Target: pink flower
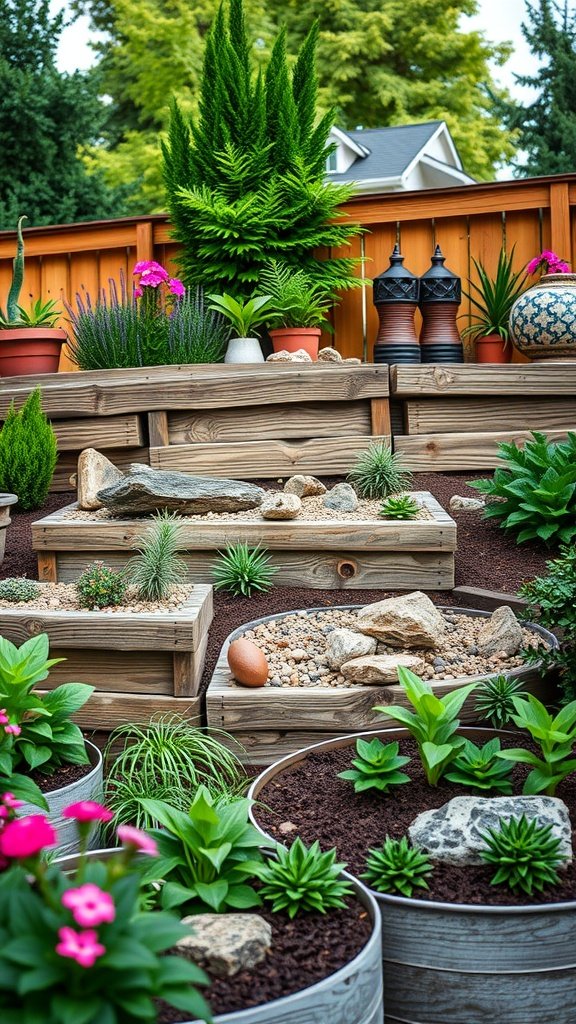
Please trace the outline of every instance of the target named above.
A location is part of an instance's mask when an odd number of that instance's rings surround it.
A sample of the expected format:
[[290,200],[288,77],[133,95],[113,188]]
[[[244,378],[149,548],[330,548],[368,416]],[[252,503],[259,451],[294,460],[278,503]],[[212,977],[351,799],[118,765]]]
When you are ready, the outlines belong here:
[[6,808],[16,809],[23,806],[24,802],[15,798],[14,793],[13,795],[10,791],[0,795],[0,801]]
[[92,967],[97,959],[106,953],[106,948],[98,940],[97,932],[93,930],[78,932],[67,926],[59,929],[58,934],[60,941],[56,946],[56,951],[60,956],[73,959],[81,966],[85,968]]
[[21,727],[17,724],[9,724],[4,726],[4,730],[6,734],[11,734],[15,736],[20,735],[21,731]]
[[185,288],[181,280],[174,278],[170,278],[168,282],[170,293],[179,297],[184,296],[185,292]]
[[131,847],[141,853],[152,856],[157,856],[159,852],[155,840],[140,830],[132,826],[126,825],[122,825],[117,830],[118,837],[123,845]]
[[159,263],[153,260],[144,260],[136,263],[133,270],[133,276],[150,271],[154,271],[166,274],[166,278],[169,277],[167,273]]
[[570,267],[568,263],[560,259],[555,253],[550,250],[543,250],[539,256],[533,258],[528,264],[526,268],[526,273],[530,275],[541,269],[546,273],[570,273]]
[[9,718],[7,714],[7,712],[5,708],[1,708],[3,709],[0,709],[0,725],[5,725],[9,723]]
[[143,293],[143,289],[139,287],[135,287],[134,290],[134,298],[138,298],[142,297]]
[[38,854],[45,848],[55,846],[57,839],[56,832],[44,815],[32,815],[19,819],[14,820],[5,825],[0,834],[0,853],[6,857],[16,859],[24,859]]
[[91,800],[84,800],[68,806],[63,812],[63,816],[67,818],[72,818],[82,823],[93,822],[110,822],[114,816],[112,812],[99,803]]
[[535,257],[527,264],[526,269],[526,274],[530,275],[534,274],[541,264],[541,256]]
[[116,914],[114,902],[110,894],[102,890],[97,886],[91,883],[86,883],[78,888],[68,890],[63,894],[61,902],[63,906],[70,910],[77,924],[88,928],[111,922],[115,919]]
[[168,276],[166,272],[164,272],[165,276],[155,271],[146,271],[141,274],[139,285],[141,288],[146,287],[152,287],[156,288],[167,280]]

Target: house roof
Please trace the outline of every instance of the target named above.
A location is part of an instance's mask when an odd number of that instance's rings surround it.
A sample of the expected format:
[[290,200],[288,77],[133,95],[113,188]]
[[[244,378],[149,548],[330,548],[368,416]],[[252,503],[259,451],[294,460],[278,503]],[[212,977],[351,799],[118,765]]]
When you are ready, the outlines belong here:
[[371,181],[375,179],[399,179],[414,163],[431,140],[441,132],[445,133],[454,156],[454,164],[446,164],[446,169],[450,168],[462,172],[462,164],[444,121],[438,120],[418,124],[395,126],[377,129],[337,130],[333,133],[358,154],[352,165],[344,172],[330,173],[330,181]]

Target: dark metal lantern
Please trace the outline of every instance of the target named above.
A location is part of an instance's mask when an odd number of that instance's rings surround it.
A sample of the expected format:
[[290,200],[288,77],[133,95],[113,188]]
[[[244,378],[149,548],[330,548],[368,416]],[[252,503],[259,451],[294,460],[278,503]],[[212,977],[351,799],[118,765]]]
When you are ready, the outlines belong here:
[[414,315],[418,306],[420,287],[419,278],[403,266],[404,259],[396,243],[390,259],[390,267],[373,280],[373,300],[379,315],[379,327],[374,348],[374,362],[379,363],[420,363],[420,348],[414,325]]
[[420,289],[419,304],[423,320],[420,338],[422,363],[444,363],[463,362],[463,346],[456,322],[457,314],[461,299],[461,279],[444,265],[445,259],[439,245],[436,245],[429,270],[420,279]]

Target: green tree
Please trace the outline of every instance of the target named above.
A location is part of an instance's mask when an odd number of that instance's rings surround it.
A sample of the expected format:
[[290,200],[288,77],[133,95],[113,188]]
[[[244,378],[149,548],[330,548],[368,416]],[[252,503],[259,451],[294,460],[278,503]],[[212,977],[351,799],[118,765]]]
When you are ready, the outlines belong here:
[[88,174],[80,155],[81,148],[97,138],[102,117],[102,104],[86,76],[78,72],[72,75],[60,73],[55,65],[55,52],[64,23],[62,12],[51,18],[49,0],[0,0],[0,229],[14,228],[20,214],[25,213],[31,224],[61,223],[110,216],[121,212],[121,197],[109,191],[100,178]]
[[336,208],[351,194],[349,187],[324,183],[325,148],[333,119],[331,112],[316,122],[317,78],[315,68],[317,25],[313,26],[303,42],[292,71],[289,67],[284,30],[278,36],[265,69],[255,69],[241,0],[230,0],[228,20],[220,8],[206,41],[198,119],[187,120],[175,102],[167,144],[162,144],[168,205],[177,240],[181,243],[180,265],[186,284],[210,283],[211,289],[246,294],[252,291],[266,262],[275,258],[303,269],[331,292],[353,285],[356,260],[341,258],[318,259],[313,250],[342,246],[361,229],[339,218]]
[[527,3],[528,22],[522,25],[522,32],[540,66],[536,75],[518,76],[518,84],[538,90],[536,98],[531,102],[506,106],[505,113],[509,124],[518,134],[518,145],[523,157],[515,166],[518,174],[527,176],[565,173],[576,171],[576,14],[569,14],[567,1],[560,5],[547,0],[539,0],[534,4]]

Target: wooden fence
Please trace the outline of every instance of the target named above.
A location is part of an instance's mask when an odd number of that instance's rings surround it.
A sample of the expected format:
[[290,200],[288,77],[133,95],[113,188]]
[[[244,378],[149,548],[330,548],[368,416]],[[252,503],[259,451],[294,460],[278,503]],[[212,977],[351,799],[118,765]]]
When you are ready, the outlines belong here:
[[[449,267],[465,281],[475,277],[473,258],[480,260],[493,273],[503,243],[509,252],[514,245],[518,269],[544,248],[550,248],[572,264],[576,255],[576,174],[472,185],[443,189],[361,196],[346,205],[346,214],[367,229],[364,235],[341,253],[366,256],[366,277],[372,277],[388,267],[388,258],[396,239],[400,242],[407,266],[418,275],[428,268],[435,244],[440,243]],[[64,298],[73,303],[75,294],[85,288],[93,297],[112,278],[118,281],[122,271],[129,280],[135,260],[154,258],[176,271],[177,246],[171,239],[171,230],[167,215],[28,229],[26,233],[26,272],[23,297]],[[347,293],[334,313],[335,343],[343,356],[358,356],[371,359],[377,321],[370,285]],[[15,232],[0,232],[0,302],[4,302],[11,277],[11,262],[15,249]],[[74,368],[64,354],[61,369]],[[464,299],[462,313],[469,316],[469,303]]]

